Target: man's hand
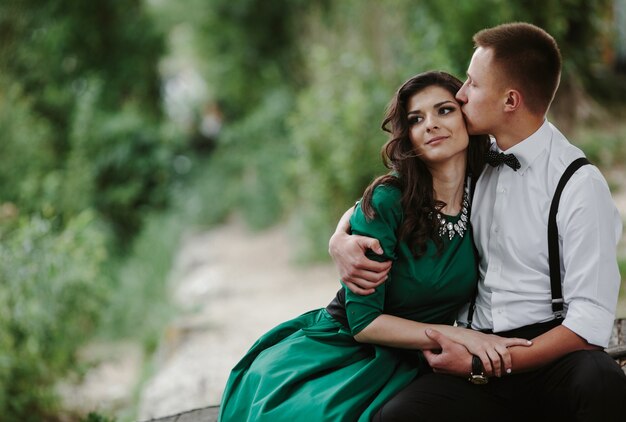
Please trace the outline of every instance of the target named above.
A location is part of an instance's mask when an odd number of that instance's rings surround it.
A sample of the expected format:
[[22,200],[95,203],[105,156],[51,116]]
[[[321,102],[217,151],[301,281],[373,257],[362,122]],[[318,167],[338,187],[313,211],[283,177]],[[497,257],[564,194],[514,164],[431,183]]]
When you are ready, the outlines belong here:
[[440,373],[458,376],[467,378],[471,372],[471,366],[472,356],[466,348],[462,345],[454,342],[436,330],[426,329],[426,335],[441,346],[441,353],[435,353],[429,350],[424,350],[423,353],[429,364],[435,373]]
[[329,253],[334,261],[342,281],[354,294],[367,295],[374,293],[375,289],[386,280],[391,266],[391,262],[377,262],[369,259],[364,255],[368,249],[379,255],[384,254],[378,239],[355,235],[349,235],[350,229],[350,218],[354,209],[350,207],[341,218],[334,233],[329,242]]
[[369,259],[365,256],[365,252],[369,249],[375,253],[381,255],[383,251],[378,240],[373,238],[355,235],[349,235],[344,232],[336,232],[331,238],[329,245],[329,252],[334,261],[339,273],[341,279],[344,283],[353,293],[361,295],[367,295],[374,293],[374,289],[386,280],[391,266],[391,261],[381,262],[374,261]]

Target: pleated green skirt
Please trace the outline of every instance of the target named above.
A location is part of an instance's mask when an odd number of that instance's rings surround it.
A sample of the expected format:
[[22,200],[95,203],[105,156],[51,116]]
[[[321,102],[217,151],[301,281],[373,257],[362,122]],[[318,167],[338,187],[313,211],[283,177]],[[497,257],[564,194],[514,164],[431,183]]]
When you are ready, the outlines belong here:
[[417,376],[421,358],[420,352],[404,351],[381,346],[358,343],[342,325],[331,317],[324,308],[308,312],[276,327],[260,338],[233,369],[228,380],[221,403],[219,420],[223,422],[256,421],[369,421],[374,413],[388,400]]

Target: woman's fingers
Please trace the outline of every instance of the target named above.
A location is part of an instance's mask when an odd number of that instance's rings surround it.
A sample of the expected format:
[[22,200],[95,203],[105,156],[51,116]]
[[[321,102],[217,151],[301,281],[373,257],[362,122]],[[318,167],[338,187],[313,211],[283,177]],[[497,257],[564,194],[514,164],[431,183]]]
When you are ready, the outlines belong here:
[[491,376],[493,373],[493,369],[492,364],[487,352],[486,352],[480,355],[479,356],[483,365],[486,375]]
[[496,377],[500,377],[501,375],[501,357],[499,353],[494,349],[490,349],[486,352],[491,362],[493,373]]
[[478,356],[481,360],[485,373],[489,376],[495,376],[499,377],[512,372],[512,357],[508,347],[517,346],[525,346],[527,347],[532,345],[532,341],[519,338],[503,338],[496,335],[486,335],[486,337],[481,337],[481,341],[479,341],[469,348],[470,352]]
[[512,358],[508,347],[515,346],[529,346],[533,343],[529,340],[518,338],[507,338],[495,345],[493,350],[488,354],[492,362],[494,369],[494,375],[499,377],[503,375],[503,370],[508,374],[512,372]]
[[530,346],[532,345],[532,341],[520,338],[508,338],[506,339],[505,340],[505,345],[506,347],[517,346]]
[[497,351],[501,357],[502,361],[501,369],[505,371],[507,373],[511,373],[512,367],[512,358],[510,353],[506,347],[507,346],[498,346]]

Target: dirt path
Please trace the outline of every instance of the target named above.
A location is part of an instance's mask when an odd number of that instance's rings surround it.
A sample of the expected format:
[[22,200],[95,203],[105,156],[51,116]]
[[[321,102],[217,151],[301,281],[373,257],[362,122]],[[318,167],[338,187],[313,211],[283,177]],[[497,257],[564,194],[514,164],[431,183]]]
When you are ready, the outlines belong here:
[[176,285],[172,287],[175,300],[185,311],[178,320],[167,328],[157,359],[157,369],[154,376],[145,384],[140,398],[138,419],[143,420],[168,415],[219,402],[230,370],[258,337],[277,324],[311,309],[324,306],[331,300],[339,286],[335,269],[329,264],[303,267],[291,263],[291,244],[285,229],[280,226],[261,233],[250,233],[240,222],[233,222],[214,230],[185,239],[173,275]]

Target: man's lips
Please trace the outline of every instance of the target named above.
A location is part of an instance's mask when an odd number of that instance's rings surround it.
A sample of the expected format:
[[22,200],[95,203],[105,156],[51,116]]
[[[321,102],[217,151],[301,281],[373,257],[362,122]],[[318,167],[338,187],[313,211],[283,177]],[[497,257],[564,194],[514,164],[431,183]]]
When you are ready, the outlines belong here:
[[429,145],[448,138],[448,136],[439,136],[431,139],[426,142],[426,145]]

